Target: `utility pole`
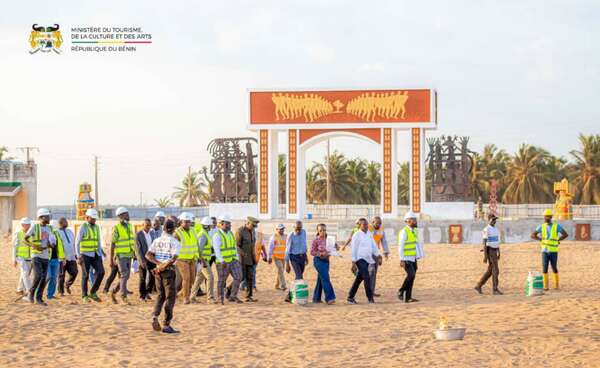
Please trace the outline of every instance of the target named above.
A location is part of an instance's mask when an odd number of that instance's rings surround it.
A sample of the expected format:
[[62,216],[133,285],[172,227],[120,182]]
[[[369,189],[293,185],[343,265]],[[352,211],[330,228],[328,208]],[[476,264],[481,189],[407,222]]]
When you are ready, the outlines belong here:
[[140,193],[140,208],[142,207],[143,199],[143,195],[141,191]]
[[331,198],[330,177],[330,141],[331,140],[327,139],[327,143],[326,164],[326,175],[327,173],[326,182],[326,200],[327,204],[331,204]]
[[33,158],[31,154],[29,153],[34,151],[39,152],[39,148],[37,147],[28,146],[24,147],[18,147],[18,150],[26,153],[26,162],[29,164],[33,162]]
[[96,206],[98,213],[100,213],[99,197],[98,182],[98,156],[94,156],[94,177],[95,182],[94,186]]

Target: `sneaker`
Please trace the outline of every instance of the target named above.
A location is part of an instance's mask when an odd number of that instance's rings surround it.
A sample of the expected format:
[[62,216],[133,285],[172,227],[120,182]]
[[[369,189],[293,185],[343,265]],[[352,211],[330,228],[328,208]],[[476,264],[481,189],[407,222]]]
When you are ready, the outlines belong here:
[[404,300],[404,291],[399,289],[398,292],[398,294],[397,295],[399,300]]
[[503,294],[499,289],[495,289],[494,291],[493,289],[493,294],[496,295],[503,295]]
[[257,302],[258,300],[251,297],[247,297],[246,299],[245,297],[245,302]]
[[405,303],[412,303],[417,302],[420,300],[412,298],[407,300],[406,299]]
[[482,289],[481,287],[477,286],[473,289],[476,290],[479,294],[483,294]]
[[335,300],[329,300],[331,301],[327,301],[326,304],[331,305],[335,304]]
[[36,305],[43,306],[48,306],[48,304],[42,300],[37,300],[36,303]]
[[358,304],[356,300],[353,298],[347,298],[347,302],[350,304]]
[[159,322],[158,317],[153,317],[152,323],[152,327],[154,331],[160,332],[162,328]]
[[90,297],[88,296],[83,296],[82,298],[82,302],[85,304],[90,303],[91,301]]
[[235,303],[242,304],[243,302],[243,301],[236,297],[232,298],[229,298],[228,300],[233,303]]
[[88,297],[92,300],[96,302],[101,302],[101,300],[97,295],[96,293],[93,293]]
[[376,302],[373,300],[369,300],[368,302],[369,304],[373,304]]
[[163,334],[164,333],[172,334],[177,333],[179,333],[180,332],[174,329],[170,326],[167,326],[162,329]]
[[27,296],[23,296],[21,299],[21,300],[26,301],[30,301],[29,297],[26,295]]

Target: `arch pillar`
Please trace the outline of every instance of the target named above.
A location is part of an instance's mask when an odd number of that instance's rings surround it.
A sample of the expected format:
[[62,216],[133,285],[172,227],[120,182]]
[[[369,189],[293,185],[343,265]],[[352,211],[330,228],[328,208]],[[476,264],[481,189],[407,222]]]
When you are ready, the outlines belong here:
[[380,157],[381,167],[381,201],[381,218],[396,218],[398,211],[398,190],[397,175],[398,171],[397,158],[397,133],[395,129],[389,128],[383,128],[381,131],[381,153]]

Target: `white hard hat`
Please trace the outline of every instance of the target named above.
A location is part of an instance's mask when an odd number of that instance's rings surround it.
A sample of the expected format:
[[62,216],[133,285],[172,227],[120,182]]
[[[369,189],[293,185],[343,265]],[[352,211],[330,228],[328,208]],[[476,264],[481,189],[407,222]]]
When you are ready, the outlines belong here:
[[98,214],[97,210],[93,208],[90,208],[86,210],[85,216],[94,219],[98,219]]
[[417,219],[418,216],[413,212],[409,210],[404,216],[404,220],[413,219]]
[[162,217],[166,217],[164,212],[162,211],[157,211],[155,215],[154,214],[154,218]]
[[121,214],[128,213],[128,212],[127,208],[123,207],[118,207],[115,212],[116,216],[120,216]]
[[200,223],[202,224],[200,225],[208,226],[212,225],[212,219],[208,216],[204,216],[206,217],[203,217]]
[[39,208],[37,212],[37,216],[38,218],[44,216],[48,216],[50,215],[50,211],[48,209],[44,208]]
[[188,212],[182,212],[178,218],[179,220],[186,221],[191,221],[193,220],[193,216]]
[[23,225],[30,225],[32,224],[32,220],[27,217],[23,217],[22,219],[21,217],[20,224]]
[[277,230],[284,229],[285,229],[285,228],[284,224],[280,224],[282,223],[278,224],[276,228]]
[[227,214],[226,214],[219,216],[218,219],[219,222],[227,222],[231,223],[231,217]]

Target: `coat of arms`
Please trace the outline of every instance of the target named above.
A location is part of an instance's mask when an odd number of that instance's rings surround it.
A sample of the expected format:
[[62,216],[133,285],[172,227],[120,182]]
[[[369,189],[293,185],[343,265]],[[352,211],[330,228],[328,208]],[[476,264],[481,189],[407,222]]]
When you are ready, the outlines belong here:
[[30,54],[36,53],[39,51],[46,53],[52,51],[60,55],[61,51],[60,48],[63,42],[62,36],[58,24],[53,24],[55,25],[46,27],[42,26],[38,26],[38,24],[33,24],[29,40],[31,47]]

